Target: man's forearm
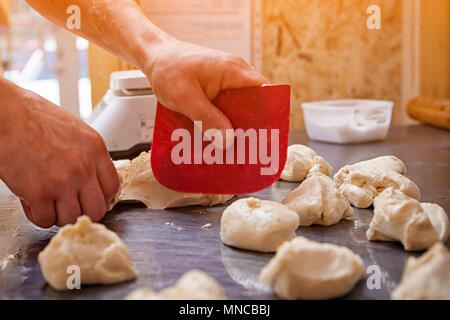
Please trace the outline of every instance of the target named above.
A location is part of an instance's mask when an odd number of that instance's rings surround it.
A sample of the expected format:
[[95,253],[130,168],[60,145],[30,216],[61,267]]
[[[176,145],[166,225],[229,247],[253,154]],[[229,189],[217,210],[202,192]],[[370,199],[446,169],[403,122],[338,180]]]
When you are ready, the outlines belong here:
[[87,39],[118,56],[128,62],[141,69],[147,69],[152,63],[152,55],[151,50],[171,37],[152,24],[135,2],[131,0],[26,0],[32,7],[49,20],[65,28],[69,15],[66,11],[70,5],[76,5],[80,8],[81,18],[81,29],[74,29],[70,31]]

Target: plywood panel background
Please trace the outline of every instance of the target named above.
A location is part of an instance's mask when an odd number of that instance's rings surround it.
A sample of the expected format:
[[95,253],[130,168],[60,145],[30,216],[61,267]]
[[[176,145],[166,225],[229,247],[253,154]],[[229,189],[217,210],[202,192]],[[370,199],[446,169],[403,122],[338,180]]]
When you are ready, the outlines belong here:
[[[263,40],[263,73],[271,82],[288,82],[292,84],[293,102],[291,109],[292,128],[299,128],[303,127],[300,103],[304,101],[344,98],[370,98],[391,100],[395,102],[393,122],[400,123],[406,115],[400,103],[401,99],[402,35],[402,0],[396,0],[263,0],[264,19]],[[382,30],[368,30],[366,23],[368,16],[366,12],[368,5],[376,4],[380,6],[382,15]]]
[[421,0],[421,25],[420,46],[421,74],[420,89],[422,94],[432,96],[443,98],[450,98],[450,4],[450,0]]
[[10,0],[0,0],[0,25],[9,25],[10,23],[10,17],[12,8]]

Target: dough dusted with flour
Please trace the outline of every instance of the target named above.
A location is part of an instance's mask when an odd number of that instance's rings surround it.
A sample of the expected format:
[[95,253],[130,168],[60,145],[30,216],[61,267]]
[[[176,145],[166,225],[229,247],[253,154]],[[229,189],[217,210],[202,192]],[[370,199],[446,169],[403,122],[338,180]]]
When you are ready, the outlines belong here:
[[450,253],[443,243],[436,243],[425,253],[418,258],[412,257],[408,258],[401,281],[392,293],[391,298],[395,300],[450,300]]
[[283,244],[277,251],[276,255],[272,259],[262,270],[260,274],[260,279],[263,284],[273,289],[281,298],[290,299],[329,299],[342,296],[349,292],[354,286],[358,280],[365,276],[365,267],[361,258],[346,247],[338,246],[333,244],[321,243],[315,242],[302,237],[297,237],[292,240]]
[[350,165],[345,166],[338,171],[334,177],[339,189],[352,205],[358,208],[367,208],[373,204],[373,199],[385,189],[390,187],[400,191],[409,196],[418,200],[420,199],[420,190],[412,181],[403,175],[407,171],[404,163],[399,159],[393,156],[384,156]]
[[80,267],[81,284],[110,284],[117,283],[133,279],[136,275],[136,271],[130,255],[125,245],[115,233],[107,229],[104,225],[92,222],[88,216],[80,216],[74,225],[69,224],[60,229],[43,251],[39,253],[38,260],[40,264],[42,273],[49,284],[56,290],[67,290],[67,280],[70,274],[66,273],[68,267],[72,265]]
[[368,229],[366,234],[368,239],[372,241],[400,241],[403,245],[405,249],[411,251],[427,249],[435,243],[439,241],[445,241],[448,235],[449,222],[445,211],[437,205],[427,204],[421,204],[416,200],[407,196],[400,191],[389,188],[381,193],[374,201],[374,215]]
[[288,149],[287,161],[281,175],[280,179],[291,182],[302,182],[310,173],[319,172],[331,177],[332,167],[323,157],[317,155],[314,150],[306,146],[297,144],[289,146]]
[[114,162],[121,182],[119,191],[116,196],[113,202],[109,205],[107,210],[111,210],[118,202],[142,202],[149,208],[156,209],[160,209],[199,205],[206,205],[210,206],[218,204],[223,204],[233,197],[232,195],[215,195],[182,193],[168,189],[160,184],[156,179],[153,174],[150,161],[151,153],[143,152],[136,158],[128,162],[119,161],[121,162]]
[[309,177],[304,181],[281,202],[299,215],[300,221],[300,226],[309,226],[314,224],[328,226],[338,223],[342,219],[353,216],[354,212],[347,200],[338,189],[333,179],[323,174],[317,173]]
[[224,244],[243,249],[265,252],[274,252],[284,241],[292,239],[295,235],[295,231],[298,227],[299,223],[299,218],[297,214],[283,205],[279,203],[271,201],[257,199],[252,198],[239,199],[226,208],[222,215],[220,236]]
[[403,175],[406,174],[406,167],[402,160],[394,156],[390,155],[391,156],[383,156],[364,161],[358,162],[351,165],[347,165],[343,167],[335,174],[334,178],[339,185],[343,183],[347,175],[356,170],[368,170],[389,171],[393,171]]
[[128,300],[226,300],[227,297],[219,283],[214,278],[203,272],[195,269],[184,274],[177,282],[174,286],[165,289],[157,293],[148,288],[141,288],[135,290],[124,298]]

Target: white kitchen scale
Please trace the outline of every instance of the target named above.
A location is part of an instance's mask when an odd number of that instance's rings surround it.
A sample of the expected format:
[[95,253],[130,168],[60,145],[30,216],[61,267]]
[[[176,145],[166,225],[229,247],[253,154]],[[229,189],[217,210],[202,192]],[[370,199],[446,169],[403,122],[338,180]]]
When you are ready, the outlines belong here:
[[100,102],[94,109],[87,122],[101,134],[108,150],[114,158],[124,156],[135,154],[145,150],[149,150],[153,135],[157,102],[157,98],[152,91],[146,76],[140,70],[129,70],[110,73],[110,88]]

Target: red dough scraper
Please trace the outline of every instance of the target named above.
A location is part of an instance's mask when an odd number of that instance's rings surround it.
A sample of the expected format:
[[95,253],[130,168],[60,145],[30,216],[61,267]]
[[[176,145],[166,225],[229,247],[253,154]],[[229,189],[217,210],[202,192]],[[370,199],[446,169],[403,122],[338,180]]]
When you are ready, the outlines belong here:
[[265,85],[258,87],[224,90],[214,99],[213,104],[223,112],[230,120],[234,129],[234,143],[226,150],[214,148],[212,142],[202,138],[201,132],[190,119],[179,113],[170,110],[158,103],[156,114],[154,134],[151,155],[151,167],[156,178],[163,186],[176,191],[190,193],[221,194],[244,194],[256,192],[269,186],[279,178],[286,162],[289,130],[290,102],[290,85]]

